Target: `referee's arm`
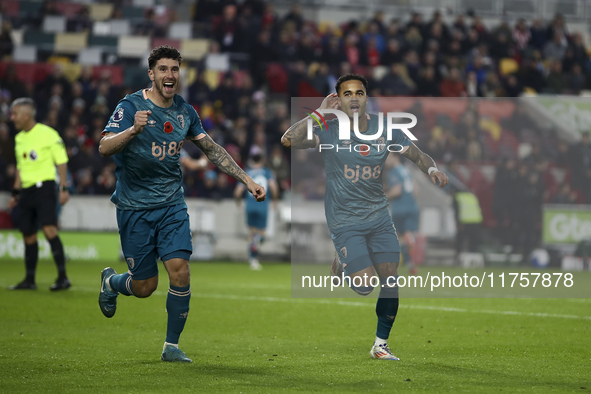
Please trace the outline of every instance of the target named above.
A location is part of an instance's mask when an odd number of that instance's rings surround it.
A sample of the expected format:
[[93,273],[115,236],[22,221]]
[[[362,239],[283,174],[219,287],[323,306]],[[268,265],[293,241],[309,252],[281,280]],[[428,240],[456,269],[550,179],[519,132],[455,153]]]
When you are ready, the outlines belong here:
[[11,211],[17,205],[18,201],[18,196],[21,190],[21,183],[20,172],[17,168],[16,172],[13,187],[12,194],[8,202],[8,207]]
[[67,182],[67,163],[64,163],[56,165],[59,176],[60,181],[59,192],[59,201],[61,205],[65,204],[69,199],[69,194]]

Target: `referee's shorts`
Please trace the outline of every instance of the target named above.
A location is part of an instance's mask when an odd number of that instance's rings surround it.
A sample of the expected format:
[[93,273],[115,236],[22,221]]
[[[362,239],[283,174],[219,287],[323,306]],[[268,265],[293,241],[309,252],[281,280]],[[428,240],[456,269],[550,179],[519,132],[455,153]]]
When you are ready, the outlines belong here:
[[21,232],[25,235],[31,235],[36,233],[39,229],[39,225],[44,226],[53,225],[57,226],[57,190],[55,181],[38,182],[36,185],[20,190],[18,206],[20,212],[17,219],[18,227]]

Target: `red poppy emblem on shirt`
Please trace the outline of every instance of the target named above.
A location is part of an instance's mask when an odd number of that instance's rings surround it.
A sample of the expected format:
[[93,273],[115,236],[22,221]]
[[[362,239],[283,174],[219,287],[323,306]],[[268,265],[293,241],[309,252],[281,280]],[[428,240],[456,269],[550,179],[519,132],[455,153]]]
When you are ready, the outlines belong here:
[[164,125],[164,132],[167,133],[171,133],[173,131],[173,127],[170,121],[167,121]]
[[359,148],[359,152],[362,156],[366,156],[369,155],[370,151],[370,147],[367,145],[360,145]]

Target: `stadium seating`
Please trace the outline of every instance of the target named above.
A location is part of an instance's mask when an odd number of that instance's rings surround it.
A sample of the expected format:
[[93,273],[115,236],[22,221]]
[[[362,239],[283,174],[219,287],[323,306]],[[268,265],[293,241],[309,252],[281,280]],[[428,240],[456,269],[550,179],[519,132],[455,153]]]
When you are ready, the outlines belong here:
[[122,36],[118,38],[117,53],[121,58],[140,58],[148,54],[150,50],[150,38],[142,36]]
[[79,33],[58,33],[55,37],[55,52],[58,54],[77,54],[83,49],[87,47],[88,38],[88,34],[85,32],[81,32]]
[[21,46],[15,46],[13,54],[13,61],[17,62],[32,63],[37,62],[37,48],[32,45],[23,45]]
[[170,24],[168,32],[168,37],[172,39],[181,39],[181,40],[194,38],[192,36],[192,27],[191,23],[187,22],[174,22]]
[[66,17],[61,15],[46,15],[43,19],[42,30],[45,32],[55,33],[64,32],[66,29]]
[[88,6],[90,6],[90,16],[93,21],[103,21],[108,20],[111,16],[113,12],[114,6],[113,4],[103,3],[92,3]]
[[184,58],[188,60],[201,60],[209,50],[209,40],[205,39],[183,39],[180,44],[180,50]]
[[93,47],[91,48],[85,48],[81,49],[77,56],[77,62],[83,65],[99,65],[104,63],[102,58],[103,54],[103,50],[98,47]]

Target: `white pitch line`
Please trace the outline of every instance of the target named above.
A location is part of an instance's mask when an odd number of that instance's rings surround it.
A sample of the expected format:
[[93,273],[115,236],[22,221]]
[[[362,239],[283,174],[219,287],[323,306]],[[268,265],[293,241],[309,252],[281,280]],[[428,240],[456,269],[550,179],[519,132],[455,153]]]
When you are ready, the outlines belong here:
[[[348,301],[325,299],[301,298],[257,297],[259,296],[244,296],[224,294],[212,294],[192,293],[192,295],[198,298],[206,298],[223,299],[270,302],[298,302],[324,304],[346,306],[351,306],[374,307],[375,304],[364,302]],[[425,305],[409,305],[401,304],[400,308],[428,310],[450,312],[491,314],[523,316],[572,319],[591,320],[591,316],[584,316],[560,314],[538,313],[530,312],[508,311],[484,310],[473,310],[460,308],[431,306]]]
[[[348,306],[375,307],[375,303],[354,301],[346,301],[327,298],[328,299],[308,298],[265,297],[257,296],[250,296],[227,294],[203,293],[198,293],[192,292],[192,295],[198,299],[214,299],[246,301],[267,302],[302,303],[308,303],[329,305]],[[485,310],[481,309],[475,310],[460,308],[432,306],[426,305],[413,305],[401,304],[400,308],[416,309],[446,312],[467,313],[474,313],[500,315],[523,316],[547,318],[555,318],[585,320],[591,320],[591,316],[586,316],[529,312],[511,311]],[[94,292],[98,292],[98,286],[95,288],[73,286],[72,291]],[[157,290],[152,294],[158,296],[163,296],[167,294],[167,291]]]

